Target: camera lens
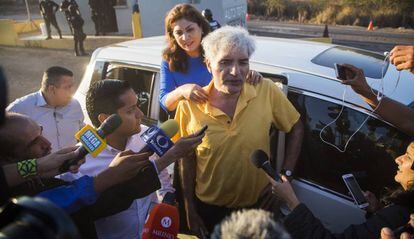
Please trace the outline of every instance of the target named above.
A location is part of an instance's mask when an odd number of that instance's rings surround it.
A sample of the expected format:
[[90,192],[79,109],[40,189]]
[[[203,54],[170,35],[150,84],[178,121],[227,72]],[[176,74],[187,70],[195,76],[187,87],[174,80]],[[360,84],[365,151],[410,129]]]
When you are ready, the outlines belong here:
[[69,239],[80,238],[79,234],[75,226],[69,217],[64,211],[45,199],[41,198],[36,198],[22,197],[18,199],[14,199],[0,210],[0,239],[28,238],[33,239],[41,238],[46,239]]

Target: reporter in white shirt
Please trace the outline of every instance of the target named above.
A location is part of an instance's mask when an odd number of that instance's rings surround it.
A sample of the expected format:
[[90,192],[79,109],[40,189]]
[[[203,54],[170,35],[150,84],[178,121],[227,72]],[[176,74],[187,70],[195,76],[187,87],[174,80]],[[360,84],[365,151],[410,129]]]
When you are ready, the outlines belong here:
[[[128,149],[137,152],[146,145],[139,136],[147,128],[140,123],[143,116],[142,112],[138,107],[138,99],[135,93],[127,82],[116,80],[103,80],[95,83],[89,90],[86,99],[86,107],[92,123],[96,128],[108,117],[115,112],[122,118],[122,124],[111,134],[107,136],[107,147],[95,158],[89,155],[86,158],[86,162],[81,166],[78,174],[71,176],[74,178],[84,175],[94,176],[106,169],[117,153]],[[134,200],[129,209],[108,217],[95,221],[97,234],[100,239],[107,238],[125,239],[140,238],[147,213],[152,202],[158,202],[155,192],[146,197]],[[169,191],[174,191],[171,185],[171,181],[166,169],[158,173],[161,184],[161,189],[156,192],[161,195]],[[70,175],[62,175],[62,179],[67,180]]]
[[83,127],[83,123],[84,117],[79,102],[72,97],[75,90],[75,85],[72,71],[58,66],[54,66],[49,68],[44,72],[40,90],[17,99],[8,106],[6,110],[12,112],[23,114],[28,116],[43,127],[43,136],[51,142],[52,146],[52,152],[71,146],[74,146],[77,142],[74,136],[79,129]]

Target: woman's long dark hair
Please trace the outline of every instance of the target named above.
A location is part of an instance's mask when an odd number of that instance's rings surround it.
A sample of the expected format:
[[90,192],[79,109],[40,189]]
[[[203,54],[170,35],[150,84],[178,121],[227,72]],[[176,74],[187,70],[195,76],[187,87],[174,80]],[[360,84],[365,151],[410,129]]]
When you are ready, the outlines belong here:
[[[173,8],[169,11],[165,19],[165,33],[168,45],[163,51],[163,59],[168,62],[170,71],[173,71],[185,73],[188,69],[188,57],[185,51],[179,46],[174,37],[173,32],[173,24],[177,21],[184,18],[189,21],[197,23],[202,30],[202,39],[210,32],[210,28],[209,24],[197,9],[192,6],[188,4],[178,4]],[[203,51],[200,45],[201,50],[201,54],[203,57]]]
[[[404,206],[414,209],[414,184],[412,184],[407,188],[409,189],[405,190],[401,187],[393,191],[392,191],[381,200],[387,205],[392,204],[394,204]],[[413,181],[414,183],[414,178]]]

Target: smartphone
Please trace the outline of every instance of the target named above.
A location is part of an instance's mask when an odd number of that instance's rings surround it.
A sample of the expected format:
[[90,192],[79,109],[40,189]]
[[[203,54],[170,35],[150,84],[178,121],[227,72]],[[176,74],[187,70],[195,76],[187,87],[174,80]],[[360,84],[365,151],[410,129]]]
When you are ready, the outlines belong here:
[[201,130],[200,130],[194,135],[196,136],[200,136],[201,135],[207,130],[208,126],[209,125],[204,125]]
[[346,74],[346,69],[343,65],[335,63],[334,65],[336,74],[336,77],[340,80],[345,80],[347,79]]
[[350,192],[357,206],[362,209],[368,207],[369,204],[364,196],[364,195],[356,179],[353,174],[344,174],[346,175],[342,175],[342,179],[344,180],[345,184]]

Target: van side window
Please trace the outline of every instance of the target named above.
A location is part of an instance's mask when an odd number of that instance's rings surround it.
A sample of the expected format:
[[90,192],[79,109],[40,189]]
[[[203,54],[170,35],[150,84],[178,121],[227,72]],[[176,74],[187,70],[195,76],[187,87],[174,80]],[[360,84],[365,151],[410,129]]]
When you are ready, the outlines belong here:
[[[299,110],[304,122],[305,130],[301,154],[295,170],[295,175],[302,179],[322,186],[344,195],[348,195],[348,191],[341,178],[342,174],[352,173],[357,177],[362,189],[371,191],[378,195],[382,193],[384,187],[391,187],[395,185],[394,178],[397,167],[394,161],[395,157],[404,153],[410,138],[387,124],[375,118],[371,117],[353,137],[349,143],[346,152],[342,153],[321,141],[319,134],[323,128],[337,117],[341,109],[341,105],[333,103],[309,96],[290,92],[289,98]],[[365,113],[346,107],[337,121],[324,129],[322,136],[325,140],[343,149],[346,142],[367,117]]]
[[107,62],[97,62],[95,68],[91,83],[98,80],[107,79],[115,79],[128,81],[128,82],[134,90],[138,97],[139,102],[139,106],[141,110],[149,121],[156,120],[154,119],[150,119],[151,105],[151,98],[153,86],[154,82],[155,72],[154,72],[123,64]]

